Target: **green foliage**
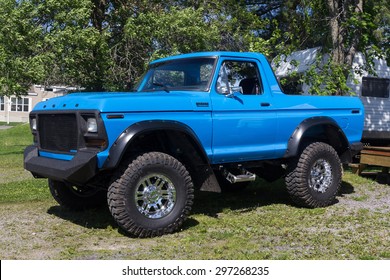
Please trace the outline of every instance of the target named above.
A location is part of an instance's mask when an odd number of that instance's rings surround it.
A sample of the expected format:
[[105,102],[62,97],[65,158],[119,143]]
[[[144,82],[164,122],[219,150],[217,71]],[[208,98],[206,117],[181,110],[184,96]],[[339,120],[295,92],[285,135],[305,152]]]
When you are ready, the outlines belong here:
[[11,95],[26,92],[30,84],[34,82],[41,77],[43,77],[42,64],[40,58],[36,56],[35,48],[34,44],[42,39],[39,25],[34,24],[33,20],[37,15],[32,3],[23,1],[1,0],[0,3],[0,95]]
[[352,94],[349,87],[347,85],[347,81],[349,70],[345,65],[336,64],[332,60],[328,59],[324,59],[323,55],[319,54],[316,59],[316,61],[306,72],[302,77],[301,82],[305,83],[310,86],[309,93],[313,95],[335,95],[341,92],[345,94]]
[[[313,1],[301,0],[295,1],[283,0],[275,1],[281,5],[273,10],[271,18],[274,18],[275,24],[271,25],[272,31],[281,34],[276,40],[275,55],[287,55],[296,50],[301,50],[306,48],[321,47],[321,54],[316,62],[302,77],[301,81],[310,85],[310,94],[331,95],[342,95],[351,94],[350,90],[346,84],[349,77],[353,71],[359,72],[366,71],[375,76],[374,65],[374,59],[379,57],[388,59],[389,47],[390,5],[388,1],[377,0],[369,1],[355,1],[317,0]],[[357,52],[361,52],[365,55],[366,64],[356,69],[352,69],[353,58]]]
[[104,74],[101,64],[106,62],[102,58],[106,45],[103,35],[90,25],[90,19],[92,4],[89,0],[74,1],[70,0],[23,0],[19,1],[5,0],[0,0],[0,95],[26,94],[27,90],[33,83],[46,84],[66,84],[90,88],[99,87],[99,81]]
[[256,41],[255,31],[261,28],[261,21],[257,16],[246,10],[245,5],[227,0],[201,4],[194,1],[185,1],[175,6],[170,5],[150,8],[129,17],[124,27],[122,40],[113,49],[112,55],[118,63],[113,64],[109,74],[111,81],[117,82],[109,88],[120,89],[120,81],[127,81],[131,86],[141,74],[150,60],[175,54],[199,51],[224,50],[249,51],[252,43]]
[[[196,10],[192,8],[181,9],[174,7],[167,11],[163,11],[159,16],[152,12],[143,14],[136,18],[130,18],[127,23],[125,28],[125,32],[128,37],[133,40],[140,40],[144,41],[146,46],[149,46],[151,53],[152,51],[151,59],[159,58],[174,54],[187,53],[192,51],[211,50],[218,43],[219,31],[214,23],[203,21],[203,9]],[[147,26],[147,28],[137,28],[140,26]]]
[[[388,0],[364,1],[363,11],[356,10],[359,1],[314,0],[272,0],[268,1],[200,0],[163,1],[159,0],[104,0],[0,0],[0,95],[25,94],[32,83],[50,85],[57,84],[83,87],[89,90],[128,90],[141,75],[150,59],[164,57],[172,54],[214,50],[249,51],[262,52],[270,58],[297,50],[321,46],[324,54],[334,55],[335,47],[331,36],[329,3],[342,3],[337,20],[343,40],[341,49],[352,50],[348,59],[357,51],[364,52],[368,62],[364,69],[372,72],[373,58],[378,55],[388,59],[389,50],[390,10]],[[333,64],[326,65],[302,78],[311,81],[313,93],[330,94],[348,92],[345,82],[351,68],[351,62],[333,60]],[[326,90],[318,86],[320,81],[326,83]]]
[[103,54],[107,47],[104,41],[104,35],[90,25],[90,20],[92,5],[91,1],[87,0],[78,1],[66,0],[57,0],[45,1],[35,0],[36,4],[36,8],[40,14],[45,15],[41,19],[41,26],[45,36],[42,45],[43,50],[42,54],[46,74],[43,82],[46,84],[61,84],[65,82],[70,85],[87,87],[89,89],[102,88],[101,80],[104,74],[104,67],[100,64],[105,63]]

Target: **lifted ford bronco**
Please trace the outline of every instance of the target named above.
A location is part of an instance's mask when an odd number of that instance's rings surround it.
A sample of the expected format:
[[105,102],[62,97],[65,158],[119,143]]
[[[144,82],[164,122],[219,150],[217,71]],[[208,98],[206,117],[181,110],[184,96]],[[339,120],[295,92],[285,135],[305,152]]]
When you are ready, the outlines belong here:
[[354,97],[334,97],[285,95],[281,90],[269,64],[263,55],[256,53],[210,52],[181,55],[153,61],[133,92],[91,93],[75,93],[39,103],[30,114],[30,122],[34,143],[25,150],[24,165],[36,177],[47,178],[51,193],[60,205],[73,209],[82,209],[108,202],[109,209],[119,226],[132,235],[143,237],[162,235],[177,230],[189,214],[193,203],[195,188],[206,191],[221,192],[221,188],[243,187],[258,176],[270,181],[284,176],[288,192],[295,203],[305,207],[324,207],[333,203],[340,187],[342,172],[342,163],[349,163],[353,155],[362,149],[361,139],[363,126],[364,110],[360,100]]

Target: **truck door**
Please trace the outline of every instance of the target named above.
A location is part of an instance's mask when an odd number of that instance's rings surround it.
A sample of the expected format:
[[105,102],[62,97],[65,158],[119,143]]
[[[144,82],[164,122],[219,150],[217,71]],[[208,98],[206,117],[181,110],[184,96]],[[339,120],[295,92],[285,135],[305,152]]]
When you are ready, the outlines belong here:
[[265,79],[261,79],[261,73],[257,60],[237,59],[225,59],[219,62],[219,67],[217,70],[218,76],[211,91],[213,110],[212,116],[213,122],[213,138],[212,142],[213,156],[213,163],[217,163],[246,161],[272,158],[275,150],[274,142],[277,131],[277,127],[276,112],[272,103],[272,96],[269,89],[263,83]]

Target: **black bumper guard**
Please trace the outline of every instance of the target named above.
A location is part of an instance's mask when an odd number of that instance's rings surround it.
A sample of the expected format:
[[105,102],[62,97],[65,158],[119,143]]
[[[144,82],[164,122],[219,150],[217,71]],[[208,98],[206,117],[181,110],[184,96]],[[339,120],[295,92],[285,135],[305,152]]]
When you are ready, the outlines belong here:
[[83,150],[79,150],[72,160],[68,161],[44,157],[40,157],[38,153],[38,147],[34,145],[27,147],[24,152],[24,168],[32,173],[34,177],[48,178],[59,181],[71,183],[77,185],[83,185],[96,175],[97,171],[97,162],[96,151],[92,151],[87,149]]

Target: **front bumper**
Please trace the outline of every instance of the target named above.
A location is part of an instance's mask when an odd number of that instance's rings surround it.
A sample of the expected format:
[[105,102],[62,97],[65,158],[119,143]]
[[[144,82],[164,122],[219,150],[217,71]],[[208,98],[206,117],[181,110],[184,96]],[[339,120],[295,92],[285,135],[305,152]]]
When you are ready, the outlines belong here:
[[89,181],[93,177],[97,174],[97,152],[86,149],[84,150],[79,150],[75,156],[69,161],[62,160],[44,157],[39,156],[38,147],[34,145],[27,147],[24,152],[24,168],[32,173],[34,177],[49,178],[54,180],[66,182],[78,185],[82,185]]

